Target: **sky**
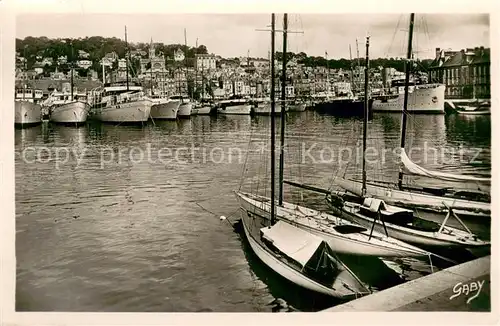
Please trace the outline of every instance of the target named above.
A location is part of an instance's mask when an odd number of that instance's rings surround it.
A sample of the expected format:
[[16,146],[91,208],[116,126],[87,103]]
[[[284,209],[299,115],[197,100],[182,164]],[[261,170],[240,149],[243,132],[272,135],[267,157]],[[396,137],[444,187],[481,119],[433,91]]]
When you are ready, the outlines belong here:
[[[247,56],[248,50],[251,57],[267,57],[271,41],[270,33],[255,29],[269,29],[272,15],[259,13],[255,14],[198,14],[164,13],[158,14],[106,13],[78,12],[63,13],[26,12],[16,15],[16,38],[23,38],[29,36],[43,36],[54,38],[96,36],[124,38],[124,26],[127,26],[128,41],[133,42],[149,42],[151,38],[155,41],[167,44],[176,43],[184,44],[184,28],[186,28],[188,45],[192,46],[205,44],[210,52],[225,57]],[[371,58],[402,57],[406,52],[408,32],[409,14],[382,13],[366,14],[353,13],[343,14],[302,14],[288,13],[289,30],[304,32],[288,34],[288,52],[304,52],[309,55],[324,56],[326,52],[329,58],[350,58],[349,45],[354,59],[357,55],[356,44],[357,39],[360,57],[365,57],[366,36],[370,34],[370,45],[369,50]],[[479,46],[490,47],[490,20],[488,14],[468,14],[464,13],[440,14],[415,14],[414,44],[415,56],[422,59],[435,57],[435,48],[456,50]],[[277,33],[276,38],[276,51],[282,51],[282,33]],[[276,14],[276,29],[282,29],[283,14]]]

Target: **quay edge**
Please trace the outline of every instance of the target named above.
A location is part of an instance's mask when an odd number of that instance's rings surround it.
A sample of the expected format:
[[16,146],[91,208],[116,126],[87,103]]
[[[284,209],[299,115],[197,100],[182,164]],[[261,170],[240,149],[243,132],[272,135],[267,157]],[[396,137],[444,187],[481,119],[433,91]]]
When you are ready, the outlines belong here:
[[[387,312],[391,311],[408,312],[430,311],[439,312],[461,311],[466,312],[491,312],[491,285],[490,278],[491,268],[490,255],[481,258],[448,268],[434,273],[399,285],[322,311],[323,312]],[[481,290],[477,291],[478,284],[482,284]]]

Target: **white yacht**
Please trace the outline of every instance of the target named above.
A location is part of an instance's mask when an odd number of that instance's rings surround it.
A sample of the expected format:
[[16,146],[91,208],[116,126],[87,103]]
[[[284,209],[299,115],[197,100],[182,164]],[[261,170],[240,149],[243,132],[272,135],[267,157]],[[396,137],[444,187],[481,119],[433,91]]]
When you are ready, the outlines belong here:
[[151,108],[153,103],[151,99],[147,98],[144,94],[142,86],[136,85],[131,86],[120,83],[115,83],[92,91],[91,104],[91,114],[94,119],[104,122],[121,123],[130,123],[147,122],[150,116]]
[[90,107],[86,93],[79,93],[73,94],[69,91],[58,91],[56,90],[50,94],[48,99],[46,100],[45,105],[49,106],[49,120],[54,123],[79,124],[86,122]]
[[41,105],[39,103],[43,95],[43,91],[39,90],[32,89],[25,86],[24,88],[17,88],[15,92],[15,125],[23,126],[26,125],[32,125],[41,123],[42,119]]
[[176,95],[178,96],[172,96],[171,99],[178,100],[180,101],[180,104],[179,109],[177,115],[180,118],[188,118],[191,116],[192,112],[193,104],[189,98],[180,96]]
[[[409,87],[408,98],[408,106],[407,111],[413,113],[445,113],[444,103],[445,103],[444,97],[446,85],[440,84],[423,84],[421,85],[416,85]],[[391,96],[387,96],[381,99],[374,100],[372,106],[373,112],[396,112],[400,113],[403,111],[404,95],[404,90],[402,94],[400,86],[398,94]]]
[[242,99],[234,99],[224,100],[219,102],[217,112],[218,114],[233,115],[247,115],[251,114],[252,106],[246,99],[240,98]]
[[152,105],[150,114],[152,119],[160,119],[173,120],[177,119],[179,108],[182,102],[178,99],[173,99],[154,95],[151,97]]

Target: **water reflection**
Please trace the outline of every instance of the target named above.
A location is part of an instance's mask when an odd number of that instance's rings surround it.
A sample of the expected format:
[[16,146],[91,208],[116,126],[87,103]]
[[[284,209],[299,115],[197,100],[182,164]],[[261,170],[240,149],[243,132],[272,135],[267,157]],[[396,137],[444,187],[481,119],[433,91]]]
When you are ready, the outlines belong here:
[[[281,297],[300,310],[311,311],[324,308],[336,302],[294,286],[273,273],[256,258],[246,244],[219,220],[220,215],[231,216],[239,208],[233,192],[244,181],[260,180],[260,190],[269,186],[269,176],[262,178],[269,169],[268,153],[260,153],[252,141],[269,142],[270,116],[195,116],[188,120],[151,122],[143,126],[92,124],[78,128],[59,126],[45,123],[35,128],[15,131],[15,148],[18,153],[28,146],[38,149],[49,148],[41,153],[42,160],[28,162],[16,155],[16,310],[87,311],[271,311],[266,304],[276,297]],[[337,119],[308,111],[287,115],[285,177],[321,187],[329,187],[338,162],[313,162],[309,159],[302,160],[302,146],[314,146],[310,154],[318,159],[321,149],[355,148],[361,139],[362,121]],[[467,120],[456,117],[417,116],[422,130],[413,129],[419,141],[443,139],[442,148],[456,148],[458,143],[449,135],[468,138],[464,148],[482,147],[484,162],[490,162],[489,141],[481,141],[485,136],[481,119]],[[368,141],[379,148],[398,147],[400,115],[376,115],[369,125]],[[363,281],[380,290],[395,283],[394,274],[377,260],[359,260],[346,257],[350,268],[359,273]],[[285,200],[328,211],[323,195],[285,186]],[[397,174],[397,163],[385,162],[380,169],[384,176]],[[440,169],[464,169],[461,164],[452,161],[441,164]],[[158,160],[159,148],[172,150],[162,161]],[[474,228],[489,232],[489,228],[477,220]],[[348,168],[357,173],[361,171],[354,161]],[[235,155],[229,161],[228,153],[243,153],[242,161]],[[214,151],[216,160],[225,155],[217,164],[209,156]],[[68,157],[62,156],[64,146],[69,149]],[[193,155],[187,150],[193,146],[198,149]],[[176,150],[182,162],[173,160]],[[412,267],[421,266],[422,262],[411,262]],[[472,173],[482,169],[471,165]],[[53,155],[56,149],[61,152],[59,157]],[[277,117],[276,132],[281,120]],[[247,149],[252,152],[246,160]],[[466,128],[470,136],[463,136]]]
[[42,134],[42,130],[43,126],[41,125],[35,125],[37,126],[32,126],[28,128],[15,128],[14,131],[14,144],[17,145],[21,145],[26,146],[36,141]]

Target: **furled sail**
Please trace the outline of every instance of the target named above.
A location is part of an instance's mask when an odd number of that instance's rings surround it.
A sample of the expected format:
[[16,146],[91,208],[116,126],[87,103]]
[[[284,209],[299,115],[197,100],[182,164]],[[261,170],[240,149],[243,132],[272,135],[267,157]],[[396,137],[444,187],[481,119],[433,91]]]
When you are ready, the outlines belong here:
[[413,174],[435,178],[448,181],[455,181],[460,182],[467,181],[471,182],[490,183],[492,178],[477,177],[465,175],[459,175],[441,172],[433,171],[428,170],[416,164],[410,160],[406,153],[404,147],[401,150],[401,161],[409,172]]

